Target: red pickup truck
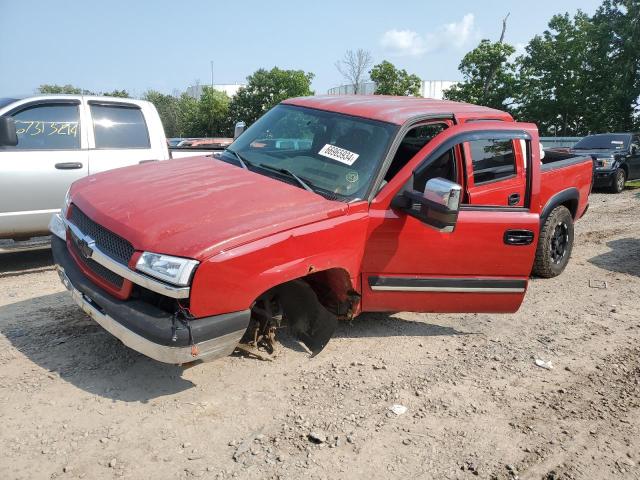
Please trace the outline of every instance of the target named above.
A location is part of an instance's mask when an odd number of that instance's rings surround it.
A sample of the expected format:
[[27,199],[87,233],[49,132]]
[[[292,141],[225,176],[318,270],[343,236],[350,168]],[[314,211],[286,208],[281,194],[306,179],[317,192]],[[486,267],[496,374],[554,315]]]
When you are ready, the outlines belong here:
[[223,154],[134,166],[90,176],[71,185],[61,215],[51,218],[52,249],[62,281],[83,310],[129,347],[157,360],[176,364],[228,355],[240,344],[268,355],[272,350],[276,329],[285,326],[316,355],[327,344],[339,319],[375,311],[460,312],[516,312],[523,299],[531,272],[547,278],[559,274],[568,262],[573,242],[573,222],[586,212],[594,168],[591,157],[565,157],[542,160],[536,126],[515,121],[507,113],[474,105],[407,97],[320,96],[290,99],[273,108],[237,138]]

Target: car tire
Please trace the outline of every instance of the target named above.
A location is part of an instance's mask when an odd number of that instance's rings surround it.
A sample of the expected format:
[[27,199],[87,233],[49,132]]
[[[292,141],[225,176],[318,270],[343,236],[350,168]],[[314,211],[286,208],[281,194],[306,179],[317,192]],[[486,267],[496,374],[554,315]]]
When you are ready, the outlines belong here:
[[533,270],[533,274],[539,277],[546,278],[551,278],[560,275],[568,263],[572,250],[574,238],[574,231],[573,218],[569,210],[563,206],[558,206],[549,214],[541,228],[536,253]]
[[618,168],[614,176],[612,185],[610,190],[614,193],[620,193],[624,190],[626,181],[626,171],[622,168]]

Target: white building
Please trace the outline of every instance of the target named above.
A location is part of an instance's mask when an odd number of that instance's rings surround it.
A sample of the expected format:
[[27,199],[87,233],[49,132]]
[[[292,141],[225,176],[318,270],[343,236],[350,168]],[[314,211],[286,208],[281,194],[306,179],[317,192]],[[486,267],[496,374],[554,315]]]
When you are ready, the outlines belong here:
[[[442,99],[444,91],[450,88],[458,82],[453,81],[444,80],[424,80],[421,82],[420,95],[425,98]],[[353,83],[348,85],[343,85],[329,89],[327,93],[330,95],[337,95],[354,94],[354,87]],[[375,91],[375,83],[371,81],[360,83],[358,95],[372,95]]]
[[221,84],[205,85],[201,84],[190,86],[186,89],[186,93],[193,98],[198,99],[201,97],[204,87],[210,87],[212,86],[215,90],[226,93],[229,97],[233,97],[238,91],[238,90],[243,87],[247,84],[234,83],[236,84]]

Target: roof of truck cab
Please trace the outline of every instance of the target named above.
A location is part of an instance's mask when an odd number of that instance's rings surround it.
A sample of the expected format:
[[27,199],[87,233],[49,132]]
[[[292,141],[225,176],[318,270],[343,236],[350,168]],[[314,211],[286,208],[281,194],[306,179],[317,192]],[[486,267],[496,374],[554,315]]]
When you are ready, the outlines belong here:
[[423,115],[431,115],[454,116],[459,122],[472,119],[514,121],[508,113],[487,107],[445,100],[437,100],[418,97],[371,95],[324,95],[317,96],[291,98],[281,103],[286,104],[300,106],[367,118],[386,122],[401,125],[413,118]]

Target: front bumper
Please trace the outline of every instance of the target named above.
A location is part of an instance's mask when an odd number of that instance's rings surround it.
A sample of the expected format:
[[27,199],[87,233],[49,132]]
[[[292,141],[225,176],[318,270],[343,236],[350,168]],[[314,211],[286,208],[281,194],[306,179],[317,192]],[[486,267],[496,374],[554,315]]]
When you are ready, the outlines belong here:
[[594,183],[593,187],[596,188],[610,187],[613,183],[615,178],[616,170],[598,170],[596,169],[594,173]]
[[229,355],[236,347],[249,324],[250,310],[235,312],[191,320],[191,340],[187,328],[174,330],[173,315],[144,301],[135,299],[123,300],[116,299],[92,283],[81,271],[70,254],[64,241],[54,235],[51,242],[53,256],[62,282],[71,293],[73,299],[84,311],[106,330],[131,348],[149,357],[164,363],[181,364],[199,360],[211,360]]

